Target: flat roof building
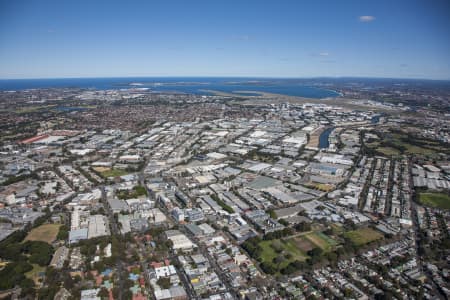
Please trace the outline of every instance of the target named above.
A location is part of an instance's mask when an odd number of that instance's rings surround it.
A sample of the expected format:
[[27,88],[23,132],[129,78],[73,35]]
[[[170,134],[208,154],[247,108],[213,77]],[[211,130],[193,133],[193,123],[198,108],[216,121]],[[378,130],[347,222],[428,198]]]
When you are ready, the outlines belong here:
[[88,234],[88,239],[101,236],[109,235],[108,221],[106,217],[107,216],[99,215],[94,215],[89,217]]
[[76,243],[81,240],[87,239],[88,235],[88,229],[86,228],[81,228],[83,229],[79,229],[71,230],[69,233],[69,243]]
[[192,250],[195,246],[195,244],[185,235],[179,231],[177,230],[169,230],[167,231],[166,232],[166,237],[173,242],[173,246],[172,248],[176,250],[180,249],[183,250]]

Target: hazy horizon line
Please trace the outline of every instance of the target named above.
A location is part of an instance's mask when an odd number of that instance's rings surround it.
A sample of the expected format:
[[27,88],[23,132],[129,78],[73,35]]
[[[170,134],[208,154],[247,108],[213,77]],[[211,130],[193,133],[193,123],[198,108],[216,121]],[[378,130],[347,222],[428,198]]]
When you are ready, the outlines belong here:
[[0,80],[6,81],[9,80],[48,80],[53,79],[57,80],[64,79],[101,79],[99,78],[111,79],[118,78],[116,79],[125,78],[218,78],[261,79],[380,79],[403,80],[413,80],[436,81],[450,81],[450,78],[442,79],[431,78],[415,77],[406,77],[362,76],[304,76],[306,77],[298,76],[232,76],[228,75],[224,76],[212,75],[159,75],[127,75],[123,76],[81,76],[45,77],[18,77],[6,78],[0,77]]

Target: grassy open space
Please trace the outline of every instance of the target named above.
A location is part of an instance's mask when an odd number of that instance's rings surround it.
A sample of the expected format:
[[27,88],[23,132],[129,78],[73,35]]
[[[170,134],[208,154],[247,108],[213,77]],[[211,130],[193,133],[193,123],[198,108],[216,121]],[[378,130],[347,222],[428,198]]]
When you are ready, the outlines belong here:
[[286,257],[280,264],[277,269],[280,269],[287,266],[291,262],[297,260],[302,261],[306,260],[307,256],[304,252],[302,252],[292,240],[286,240],[277,239],[273,240],[263,241],[258,245],[262,248],[261,256],[262,262],[272,263],[274,259],[278,256],[282,255]]
[[147,191],[145,187],[140,185],[133,187],[133,189],[131,190],[127,190],[119,191],[117,194],[118,198],[121,199],[125,200],[128,199],[137,198],[141,196],[147,196]]
[[25,240],[36,241],[42,241],[47,243],[50,244],[56,239],[61,224],[44,224],[40,226],[32,229],[26,237]]
[[16,113],[20,114],[33,113],[38,111],[52,108],[56,106],[57,105],[39,105],[37,106],[32,106],[22,107],[15,110]]
[[331,224],[331,227],[333,231],[333,234],[338,235],[343,233],[344,231],[344,227],[339,223],[335,223]]
[[102,172],[100,172],[100,175],[105,178],[114,177],[119,177],[128,174],[128,172],[124,170],[118,169],[114,169],[114,168],[112,169],[105,170]]
[[427,155],[435,153],[436,151],[432,149],[424,148],[408,144],[404,144],[407,150],[405,152],[408,154],[423,154]]
[[[405,149],[404,153],[411,154],[422,154],[429,155],[438,152],[448,152],[448,148],[436,141],[430,140],[424,138],[416,137],[414,138],[397,133],[393,133],[392,136],[395,142],[401,147],[403,146]],[[411,143],[413,141],[418,144]]]
[[446,144],[420,137],[411,135],[406,132],[396,130],[396,131],[385,133],[381,133],[379,136],[381,141],[367,143],[366,146],[374,150],[387,156],[403,154],[411,154],[431,156],[437,153],[450,153]]
[[337,245],[337,242],[328,236],[320,232],[315,232],[306,235],[305,238],[309,240],[318,247],[322,249],[325,252],[329,251],[333,249],[333,247]]
[[446,194],[442,193],[432,192],[425,192],[419,194],[419,200],[423,205],[437,208],[446,209],[450,209],[450,196]]
[[355,230],[344,233],[344,236],[350,239],[352,243],[356,246],[361,246],[372,242],[383,238],[382,234],[370,228],[363,228]]
[[304,253],[306,253],[316,247],[315,244],[308,239],[303,236],[296,236],[298,237],[291,238],[289,241],[292,243],[300,250]]
[[100,167],[95,167],[91,168],[94,169],[92,170],[98,173],[100,173],[111,170],[112,169],[108,167],[104,167],[98,166]]
[[297,260],[302,261],[306,260],[307,256],[306,254],[299,250],[295,244],[288,240],[285,240],[284,242],[285,250],[292,255],[292,260]]
[[399,155],[400,153],[401,152],[396,149],[391,147],[380,147],[376,148],[377,151],[382,153],[383,154],[387,156],[395,155]]
[[[262,250],[259,256],[261,263],[271,264],[276,270],[280,270],[286,267],[291,263],[295,261],[305,262],[308,258],[307,252],[315,248],[320,248],[324,252],[328,252],[332,250],[337,243],[337,242],[321,232],[312,232],[304,235],[300,235],[283,239],[278,239],[261,241],[258,245]],[[281,257],[282,259],[277,262],[277,258]]]
[[25,276],[28,278],[32,279],[37,285],[38,282],[40,272],[41,273],[45,273],[46,269],[46,267],[40,266],[36,264],[32,264],[33,268],[31,271],[25,273]]
[[[333,239],[320,231],[310,231],[297,234],[291,234],[281,238],[271,239],[262,239],[258,237],[251,238],[243,243],[242,247],[248,252],[250,256],[257,260],[260,264],[261,269],[266,273],[271,274],[292,274],[304,268],[305,264],[313,264],[318,262],[332,251],[334,251],[335,247],[338,243]],[[266,234],[265,238],[269,237]]]
[[314,183],[310,183],[309,186],[313,188],[324,192],[328,192],[332,191],[335,187],[334,185],[330,184]]
[[375,142],[365,143],[366,146],[371,148],[375,148],[380,146],[380,142],[376,141]]

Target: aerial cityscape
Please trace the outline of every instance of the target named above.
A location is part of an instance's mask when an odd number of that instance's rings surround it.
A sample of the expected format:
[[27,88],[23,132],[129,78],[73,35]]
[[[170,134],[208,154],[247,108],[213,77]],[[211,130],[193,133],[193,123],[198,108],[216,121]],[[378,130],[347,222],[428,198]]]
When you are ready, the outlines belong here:
[[[328,0],[301,6],[296,2],[223,4],[199,1],[170,3],[134,2],[134,10],[111,2],[108,7],[87,1],[64,3],[46,0],[34,3],[0,1],[0,299],[164,300],[413,299],[450,299],[450,4],[445,1],[408,1],[388,2],[342,1],[345,9]],[[290,17],[299,15],[307,19],[318,13],[322,2],[335,9],[332,16],[313,33],[344,32],[353,34],[347,46],[354,55],[351,61],[338,53],[344,45],[323,47],[322,37],[306,37],[312,45],[304,46],[276,30],[303,32],[302,21]],[[267,42],[286,43],[260,57],[254,45],[259,43],[261,21],[267,27]],[[162,30],[153,37],[151,47],[132,33],[126,35],[122,25],[131,30],[139,23],[138,33],[154,25]],[[411,49],[397,60],[395,39],[397,34]],[[209,34],[202,41],[193,39],[207,32],[226,33],[225,47]],[[394,19],[408,26],[391,29],[388,11],[403,8]],[[384,45],[365,51],[365,35]],[[136,65],[143,52],[137,48],[149,46],[148,60]],[[278,57],[305,50],[307,54],[281,61]],[[134,35],[137,43],[125,49],[114,43],[128,43]],[[128,15],[116,25],[110,27],[113,18]],[[353,15],[351,25],[338,18]],[[265,15],[279,22],[271,28]],[[170,25],[161,15],[172,13]],[[200,21],[195,16],[216,13]],[[104,46],[104,58],[95,54]],[[383,27],[372,29],[354,29],[363,26]],[[199,45],[199,56],[190,56]],[[416,47],[412,41],[429,42]],[[255,51],[255,61],[246,56]],[[256,61],[267,67],[262,72]],[[180,42],[180,49],[169,50]]]

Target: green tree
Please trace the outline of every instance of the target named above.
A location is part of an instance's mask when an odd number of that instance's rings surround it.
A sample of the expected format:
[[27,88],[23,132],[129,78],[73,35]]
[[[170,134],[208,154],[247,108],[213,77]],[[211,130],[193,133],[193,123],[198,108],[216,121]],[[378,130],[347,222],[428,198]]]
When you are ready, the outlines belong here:
[[57,239],[62,240],[67,240],[69,235],[69,231],[67,226],[66,225],[62,225],[61,227],[60,225],[59,231],[57,237]]
[[170,278],[166,277],[160,277],[157,282],[157,283],[162,289],[166,289],[170,288],[171,285]]
[[284,219],[282,219],[278,220],[279,223],[285,226],[289,226],[289,222],[288,221]]
[[277,216],[274,210],[272,209],[268,209],[266,213],[269,213],[267,214],[271,217],[269,218],[276,219],[277,217]]
[[47,266],[49,263],[54,252],[54,250],[52,246],[45,242],[39,241],[28,241],[23,244],[22,251],[30,255],[29,258],[29,262],[37,264],[41,266]]
[[107,299],[109,298],[109,294],[108,290],[104,287],[102,287],[97,294],[97,296],[103,299]]
[[21,295],[31,297],[29,296],[34,296],[35,292],[35,284],[33,280],[28,278],[26,278],[20,282],[21,291]]

